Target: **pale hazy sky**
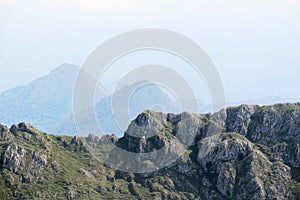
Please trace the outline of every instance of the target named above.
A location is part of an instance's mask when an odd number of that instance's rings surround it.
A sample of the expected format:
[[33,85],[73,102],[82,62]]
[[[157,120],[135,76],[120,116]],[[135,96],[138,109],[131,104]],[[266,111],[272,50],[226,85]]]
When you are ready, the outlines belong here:
[[298,89],[300,82],[300,0],[268,0],[264,1],[248,0],[159,0],[87,0],[83,1],[75,0],[0,0],[0,91],[22,84],[25,84],[38,77],[47,73],[52,69],[66,62],[80,65],[94,48],[112,36],[122,32],[140,28],[150,27],[170,29],[181,33],[193,39],[203,47],[216,65],[223,79],[226,95],[229,100],[238,100],[266,96],[283,96],[300,98],[300,93]]

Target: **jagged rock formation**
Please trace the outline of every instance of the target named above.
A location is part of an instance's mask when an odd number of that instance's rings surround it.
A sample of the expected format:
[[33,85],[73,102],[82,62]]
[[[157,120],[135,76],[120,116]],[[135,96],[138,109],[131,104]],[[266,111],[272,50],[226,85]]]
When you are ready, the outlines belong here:
[[[110,134],[100,137],[91,134],[87,137],[76,137],[58,136],[46,134],[26,123],[21,123],[10,128],[0,124],[0,168],[1,172],[0,185],[0,199],[114,199],[299,199],[300,193],[300,103],[294,104],[280,104],[264,107],[245,105],[225,109],[213,114],[198,115],[190,113],[168,114],[145,111],[132,121],[122,139]],[[136,156],[129,161],[116,149],[122,149],[140,156]],[[108,165],[124,170],[116,170],[105,165],[101,162],[106,160]],[[139,170],[143,173],[133,173],[129,170],[136,172]]]

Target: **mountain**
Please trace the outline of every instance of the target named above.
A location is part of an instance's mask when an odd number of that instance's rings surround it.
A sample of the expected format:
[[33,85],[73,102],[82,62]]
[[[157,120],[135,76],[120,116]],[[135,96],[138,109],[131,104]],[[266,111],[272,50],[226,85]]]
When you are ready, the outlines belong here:
[[[0,118],[3,123],[8,124],[12,124],[19,121],[27,121],[46,132],[73,135],[77,133],[73,118],[72,103],[74,84],[79,71],[79,66],[68,64],[64,64],[53,70],[47,75],[37,79],[25,86],[20,86],[0,93]],[[123,120],[122,125],[127,124],[139,113],[155,104],[159,104],[163,106],[167,112],[180,112],[177,106],[172,98],[155,85],[149,84],[136,91],[129,101],[130,118]],[[121,135],[126,128],[120,129],[114,120],[111,106],[112,92],[108,91],[104,85],[99,85],[95,94],[95,108],[98,120],[103,129],[107,133],[115,133]],[[148,81],[142,81],[127,86],[114,93],[119,99],[128,91],[141,86]],[[85,127],[91,127],[91,124],[86,122]],[[91,76],[87,75],[87,79],[93,79]],[[87,128],[84,132],[88,133],[90,130]],[[121,119],[125,119],[122,112]]]
[[[148,110],[141,113],[131,122],[123,137],[119,138],[113,135],[106,135],[99,137],[91,134],[87,137],[75,137],[45,134],[27,123],[21,123],[10,128],[0,125],[0,199],[226,199],[299,199],[300,193],[300,103],[293,104],[278,104],[270,106],[243,105],[224,109],[214,114],[196,114],[184,112],[180,114],[168,114]],[[130,159],[124,155],[130,155],[130,151],[135,156]]]
[[[158,109],[155,111],[165,111],[179,114],[180,110],[176,103],[170,96],[165,93],[157,86],[145,80],[146,81],[140,81],[130,85],[128,85],[113,94],[115,99],[114,99],[116,103],[114,104],[115,114],[113,113],[112,104],[112,100],[113,96],[111,95],[99,101],[96,105],[95,109],[99,123],[102,128],[104,133],[112,134],[113,133],[121,136],[123,134],[131,120],[140,113],[145,110],[150,109]],[[131,97],[131,91],[137,88],[141,89],[136,91]],[[130,96],[129,102],[128,100],[123,98],[126,96]],[[128,105],[128,109],[123,109],[124,105]],[[113,116],[118,116],[119,122],[118,120],[116,124],[116,118]],[[157,107],[153,107],[153,105],[157,105]],[[94,132],[91,129],[90,132]]]
[[[72,98],[75,81],[80,67],[66,63],[53,70],[47,75],[39,78],[24,86],[19,86],[9,90],[0,93],[0,118],[3,123],[10,125],[19,121],[26,121],[46,132],[73,135],[78,134],[74,122],[72,107]],[[147,109],[158,110],[166,112],[176,113],[180,112],[177,102],[166,92],[156,85],[150,84],[145,80],[128,85],[113,94],[118,99],[116,107],[118,119],[118,125],[116,122],[116,115],[113,114],[111,105],[112,95],[111,86],[106,86],[102,85],[98,86],[95,96],[95,109],[98,121],[104,133],[114,133],[121,136],[129,123],[137,114]],[[298,99],[271,97],[257,99],[249,100],[238,102],[229,102],[227,106],[233,106],[243,104],[253,104],[264,105],[282,102],[289,100],[296,101]],[[94,131],[97,124],[91,124],[91,120],[84,118],[83,127],[81,132],[86,133]],[[129,91],[133,91],[133,89],[137,89],[131,97],[129,102],[129,118],[127,115],[128,111],[123,110],[124,106],[123,97]],[[211,112],[211,106],[204,103],[199,100],[199,113],[206,113]],[[87,75],[87,79],[93,79],[91,76]],[[94,111],[86,111],[87,113]]]
[[[24,86],[19,86],[1,93],[0,96],[0,118],[4,124],[12,124],[18,121],[28,121],[46,132],[60,132],[66,134],[69,132],[63,130],[61,124],[71,118],[73,114],[72,107],[72,101],[74,85],[79,70],[79,66],[68,64],[66,63],[53,70],[47,75],[39,78]],[[104,97],[108,94],[106,90],[102,85],[97,90],[96,95]]]
[[0,119],[7,124],[12,124],[18,121],[27,121],[32,123],[36,126],[48,132],[55,131],[51,128],[61,120],[69,118],[72,113],[72,93],[74,82],[78,72],[78,67],[70,64],[64,64],[53,70],[47,75],[33,81],[29,84],[25,86],[20,86],[4,92],[0,93]]
[[[64,130],[65,132],[73,134],[86,135],[97,130],[99,124],[103,133],[110,134],[115,134],[119,136],[123,134],[131,120],[141,112],[149,108],[151,108],[157,111],[164,111],[177,113],[181,112],[174,99],[166,93],[159,87],[145,80],[143,81],[139,81],[125,86],[119,90],[115,91],[113,94],[101,99],[95,106],[95,110],[93,108],[89,110],[82,112],[77,122],[80,126],[75,127],[74,118],[72,117],[65,121],[62,121],[58,127],[57,125],[57,130]],[[98,123],[94,123],[91,119],[93,116],[94,110],[95,112]],[[115,103],[112,105],[113,99]],[[124,97],[131,97],[128,99]],[[135,92],[131,94],[133,90]]]

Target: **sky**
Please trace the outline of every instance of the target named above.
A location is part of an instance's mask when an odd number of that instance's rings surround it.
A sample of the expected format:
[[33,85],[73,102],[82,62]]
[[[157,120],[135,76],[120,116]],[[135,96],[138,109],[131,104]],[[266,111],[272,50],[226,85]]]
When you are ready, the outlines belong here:
[[[194,40],[204,49],[214,62],[222,78],[225,89],[226,98],[230,101],[235,101],[266,96],[272,96],[300,98],[298,87],[300,83],[300,0],[267,0],[263,1],[253,0],[159,0],[87,0],[83,1],[77,0],[0,0],[0,91],[31,82],[38,77],[46,74],[56,67],[64,63],[69,63],[81,65],[92,51],[100,44],[113,36],[123,32],[141,28],[159,28],[172,30],[183,34]],[[138,57],[131,60],[141,59],[144,57]]]

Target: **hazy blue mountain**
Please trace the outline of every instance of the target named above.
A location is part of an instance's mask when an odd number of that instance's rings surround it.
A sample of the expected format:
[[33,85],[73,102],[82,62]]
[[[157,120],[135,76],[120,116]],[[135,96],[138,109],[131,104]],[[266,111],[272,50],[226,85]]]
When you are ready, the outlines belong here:
[[69,118],[72,112],[72,93],[74,82],[78,72],[78,66],[68,64],[64,64],[53,70],[47,75],[37,79],[25,86],[19,86],[1,93],[0,96],[0,119],[7,124],[12,124],[21,121],[27,121],[48,132],[53,132],[52,126],[56,124],[61,120]]
[[[59,130],[64,130],[66,133],[75,134],[77,130],[79,135],[86,135],[89,133],[100,135],[101,133],[97,132],[99,123],[99,126],[103,133],[110,134],[115,134],[119,136],[123,134],[131,120],[135,118],[140,113],[148,109],[152,109],[158,111],[164,111],[172,113],[179,113],[180,110],[173,98],[167,94],[159,87],[146,81],[143,81],[128,85],[108,96],[102,99],[96,104],[94,108],[81,113],[77,123],[81,125],[76,130],[73,117],[68,120],[61,123],[56,129]],[[123,98],[135,88],[142,88],[131,94],[129,99]],[[91,118],[95,109],[95,111],[98,123],[94,123]],[[115,99],[114,107],[112,106],[113,94]]]
[[[24,86],[19,86],[1,93],[0,94],[0,118],[3,123],[10,125],[17,122],[26,121],[47,132],[53,132],[61,134],[73,135],[77,133],[75,127],[72,109],[72,98],[74,83],[79,70],[79,66],[68,64],[64,64],[53,70],[47,75],[39,78]],[[142,81],[129,85],[114,93],[116,100],[115,109],[117,113],[113,115],[111,103],[113,97],[108,94],[113,92],[109,91],[102,85],[97,89],[95,103],[96,101],[95,109],[98,121],[105,133],[113,133],[121,135],[131,120],[139,113],[148,109],[159,111],[174,113],[180,112],[178,106],[172,97],[159,87],[146,81]],[[234,102],[228,102],[226,106],[231,106],[243,104],[251,104],[266,105],[283,102],[296,102],[298,99],[273,97],[264,98]],[[97,124],[91,124],[90,120],[84,113],[82,114],[84,121],[82,124],[87,128],[82,129],[87,133],[97,130],[96,129]],[[212,112],[211,106],[198,100],[199,109],[199,113],[205,113]],[[129,102],[124,102],[124,96],[134,88],[141,88],[132,94]],[[121,127],[116,124],[114,116],[119,116]],[[127,110],[123,110],[125,103],[129,104]],[[88,75],[87,78],[93,78]],[[128,111],[130,115],[127,118]]]
[[[27,121],[48,132],[58,131],[57,127],[61,129],[61,123],[70,119],[72,115],[72,97],[74,84],[79,70],[78,66],[70,64],[64,64],[52,70],[48,75],[39,78],[24,86],[19,86],[9,90],[5,91],[0,94],[0,118],[3,123],[12,124],[21,121]],[[105,94],[105,90],[103,87],[99,87],[98,93]],[[64,130],[59,131],[66,134]]]
[[[73,118],[72,105],[72,98],[75,80],[79,71],[79,66],[68,64],[64,64],[53,70],[47,75],[39,78],[24,86],[19,86],[1,93],[0,94],[0,118],[3,123],[10,125],[22,121],[26,121],[47,132],[55,132],[55,133],[72,135],[76,133],[76,130]],[[148,85],[137,91],[132,97],[129,105],[130,109],[130,120],[143,110],[150,109],[153,104],[160,104],[165,107],[164,111],[169,112],[180,112],[173,100],[158,87],[153,85]],[[106,133],[123,133],[114,122],[111,106],[111,96],[102,84],[97,90],[95,95],[97,118]],[[116,92],[116,96],[123,97],[122,92],[126,91],[126,87],[121,90]],[[136,88],[142,82],[129,86],[125,86],[128,88]],[[88,122],[86,125],[92,127]],[[86,119],[87,122],[90,120]]]
[[[112,94],[98,102],[95,108],[97,115],[98,121],[101,127],[105,133],[114,133],[118,135],[123,134],[131,120],[135,118],[137,115],[145,110],[150,109],[158,111],[165,111],[171,113],[179,113],[180,111],[179,107],[176,103],[174,99],[167,94],[159,87],[153,84],[147,84],[147,81],[140,81],[142,82],[137,82],[131,85],[127,85],[121,90],[114,93],[115,97],[115,102],[114,106],[115,110],[115,114],[113,114],[112,103]],[[145,84],[142,88],[136,91],[131,97],[128,102],[122,102],[127,100],[122,98],[127,95],[125,94],[134,88],[138,88]],[[127,103],[129,109],[120,110]],[[115,116],[118,116],[119,121],[117,125]]]

